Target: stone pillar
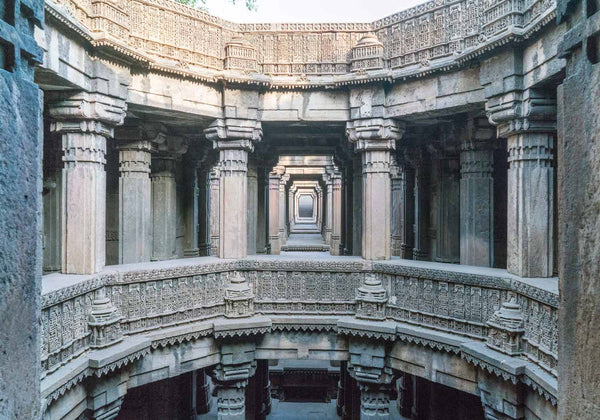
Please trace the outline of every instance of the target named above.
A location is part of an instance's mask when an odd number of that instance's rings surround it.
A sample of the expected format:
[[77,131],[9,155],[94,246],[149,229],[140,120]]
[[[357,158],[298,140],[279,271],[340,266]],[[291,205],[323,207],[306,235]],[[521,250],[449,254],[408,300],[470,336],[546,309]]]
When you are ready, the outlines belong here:
[[42,269],[44,273],[59,271],[61,270],[61,239],[62,235],[61,222],[62,212],[61,208],[62,202],[62,150],[61,139],[56,136],[52,136],[48,133],[44,139],[43,176],[44,174],[42,195],[43,201],[43,238],[42,242],[43,250],[43,264]]
[[395,156],[392,155],[391,164],[391,238],[391,255],[396,256],[402,256],[401,248],[403,236],[404,224],[403,200],[404,180],[404,174],[401,170],[396,161]]
[[290,178],[290,174],[283,174],[280,179],[279,192],[279,233],[281,246],[285,245],[287,240],[286,217],[286,207],[287,203],[286,194],[286,189],[287,183]]
[[248,168],[248,184],[247,188],[248,192],[247,217],[247,252],[249,255],[253,255],[257,253],[257,239],[258,205],[258,177],[256,165],[252,164]]
[[209,230],[210,252],[210,256],[218,256],[219,251],[220,233],[220,185],[220,170],[218,162],[213,167],[209,175]]
[[275,171],[269,174],[269,215],[269,232],[270,254],[279,255],[281,250],[281,245],[279,228],[280,218],[279,204],[280,194],[280,174]]
[[199,215],[198,244],[200,256],[210,256],[210,198],[209,193],[210,169],[205,167],[200,169],[199,174],[199,179],[198,183],[199,189],[198,203]]
[[412,375],[403,372],[401,376],[397,379],[398,387],[398,410],[401,416],[408,418],[411,418],[412,413],[414,404],[414,379]]
[[331,246],[331,241],[333,218],[333,183],[331,178],[328,174],[325,178],[326,186],[326,203],[325,226],[325,242]]
[[430,166],[427,161],[423,151],[419,151],[415,159],[414,196],[414,237],[413,260],[429,260],[429,197],[428,199],[429,188]]
[[362,166],[360,157],[353,160],[353,226],[354,228],[352,233],[353,237],[352,239],[353,245],[353,255],[357,256],[362,255],[362,176]]
[[268,172],[265,167],[258,167],[258,196],[257,219],[257,240],[256,247],[258,253],[267,253],[268,241],[269,234],[268,229],[268,201],[269,181]]
[[402,236],[400,248],[401,248],[400,255],[402,259],[413,259],[414,237],[415,224],[414,215],[414,170],[405,162],[402,166],[402,178],[403,180],[401,184],[402,188],[401,194],[402,198],[402,203],[401,210],[403,223],[402,224]]
[[455,263],[460,263],[460,168],[459,155],[447,150],[441,153],[436,160],[437,190],[438,195],[437,204],[431,204],[435,213],[435,247],[432,246],[433,259],[438,262]]
[[200,192],[199,177],[199,169],[200,161],[191,157],[184,166],[185,203],[184,214],[185,220],[184,243],[184,257],[197,257],[200,255],[199,244],[199,196]]
[[341,241],[342,219],[342,178],[340,173],[336,173],[332,175],[332,218],[332,225],[330,243],[330,255],[341,255]]
[[391,119],[372,118],[352,121],[347,124],[347,134],[350,141],[355,144],[355,150],[361,154],[363,180],[362,201],[362,256],[366,259],[389,259],[391,255],[391,219],[390,215],[391,203],[390,158],[390,152],[395,149],[395,142],[401,138],[402,130],[398,127],[398,123]]
[[352,168],[350,165],[346,164],[343,188],[343,233],[343,255],[352,255],[353,237],[353,177]]
[[119,169],[120,173],[119,184],[119,263],[123,264],[150,261],[152,254],[152,215],[151,211],[152,199],[152,191],[150,178],[151,152],[152,146],[149,141],[142,140],[119,145]]
[[316,202],[316,206],[317,218],[316,216],[317,221],[317,225],[320,230],[322,230],[322,226],[323,220],[322,216],[323,210],[323,192],[321,188],[322,187],[317,186],[316,189],[316,196],[317,194]]
[[337,388],[336,413],[343,419],[344,413],[346,393],[348,390],[346,387],[346,376],[348,375],[347,368],[347,361],[340,361],[340,377]]
[[507,269],[510,273],[523,277],[552,277],[554,265],[554,148],[556,125],[556,101],[550,92],[532,89],[520,92],[521,100],[504,103],[507,98],[513,99],[512,93],[489,99],[486,105],[490,121],[497,126],[497,136],[507,138],[509,168],[507,181],[508,185],[507,236]]
[[[50,115],[56,119],[51,124],[51,131],[61,134],[63,152],[62,189],[62,236],[61,269],[63,273],[74,274],[93,274],[104,268],[106,251],[105,239],[106,199],[106,174],[104,169],[107,137],[113,137],[113,127],[122,123],[124,116],[124,107],[110,110],[114,114],[109,114],[104,110],[95,110],[99,105],[86,95],[82,97],[50,106]],[[89,115],[107,116],[105,118],[94,119],[86,114],[91,108],[95,109]]]
[[294,223],[295,213],[295,189],[290,188],[288,192],[288,196],[287,203],[288,203],[287,212],[288,218],[286,226],[288,237],[289,235],[292,227]]
[[268,360],[257,360],[257,368],[256,375],[257,379],[256,384],[258,388],[259,405],[258,414],[258,419],[265,419],[267,415],[271,412],[271,387],[269,377],[269,365]]
[[158,153],[152,159],[152,171],[150,176],[152,189],[152,229],[153,235],[152,260],[158,261],[176,258],[176,209],[177,205],[176,196],[175,166],[187,149],[186,142],[179,138],[171,137],[159,147]]
[[460,163],[461,167],[460,196],[460,264],[490,267],[494,267],[494,197],[493,164],[494,159],[492,145],[488,143],[493,137],[493,132],[478,120],[471,120],[470,124],[477,125],[472,132],[472,139],[464,142],[461,147]]
[[221,362],[210,373],[217,390],[217,415],[219,420],[245,420],[246,416],[246,388],[250,378],[255,374],[256,368],[256,362],[254,359],[254,354],[255,347],[253,343],[247,343],[243,342],[234,344],[223,344],[221,347]]
[[206,138],[213,142],[213,147],[219,151],[220,178],[219,183],[219,250],[218,257],[223,258],[244,258],[247,254],[247,176],[248,154],[253,151],[253,143],[261,140],[262,132],[260,122],[252,120],[228,118],[215,120],[205,131]]
[[199,415],[209,413],[211,404],[210,385],[208,380],[208,376],[205,369],[200,369],[193,372],[193,382],[192,391],[193,405],[195,408],[195,414]]
[[391,385],[392,376],[390,368],[385,366],[385,345],[379,342],[374,342],[369,339],[351,339],[349,348],[350,356],[348,367],[349,374],[357,381],[360,391],[360,419],[363,420],[381,419],[392,420],[390,403]]

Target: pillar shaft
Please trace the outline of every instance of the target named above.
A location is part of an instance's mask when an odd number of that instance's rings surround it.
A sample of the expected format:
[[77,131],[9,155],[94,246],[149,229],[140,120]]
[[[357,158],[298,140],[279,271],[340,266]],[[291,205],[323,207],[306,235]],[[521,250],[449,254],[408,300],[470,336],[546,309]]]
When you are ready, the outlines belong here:
[[257,244],[258,200],[258,177],[257,170],[255,165],[249,166],[247,182],[248,182],[247,193],[248,197],[247,212],[247,254],[252,255],[257,253]]
[[269,184],[268,173],[264,167],[259,167],[258,178],[258,198],[257,221],[257,243],[256,245],[258,253],[267,253],[268,239],[269,235],[268,228],[268,206]]
[[184,247],[184,257],[196,257],[200,255],[199,244],[199,197],[200,191],[198,171],[199,161],[192,159],[185,165],[185,216]]
[[414,226],[415,228],[414,237],[413,260],[429,260],[429,235],[428,231],[429,223],[429,201],[428,197],[429,185],[429,166],[422,160],[416,167],[415,171],[414,196],[414,217],[415,221]]
[[152,219],[153,243],[152,260],[157,261],[171,259],[176,257],[176,184],[174,171],[175,161],[174,157],[166,155],[160,155],[152,159],[152,166],[151,180],[152,190]]
[[333,218],[333,188],[332,181],[328,179],[326,187],[327,188],[326,195],[326,213],[325,217],[326,221],[325,228],[325,242],[331,246],[331,241]]
[[550,133],[525,133],[508,136],[509,167],[508,171],[507,254],[507,268],[510,273],[524,277],[549,277],[553,275],[554,255],[554,216],[554,172],[553,161],[554,135]]
[[352,243],[353,241],[353,255],[362,255],[362,177],[362,169],[361,158],[354,159],[353,172],[353,227],[354,225]]
[[401,256],[401,246],[403,242],[404,224],[404,214],[403,210],[404,204],[403,200],[404,180],[404,174],[394,161],[391,167],[391,255],[396,256]]
[[460,264],[492,267],[494,252],[494,219],[493,150],[484,144],[468,143],[463,145],[460,158],[461,168],[460,195]]
[[151,144],[147,141],[138,141],[125,144],[119,147],[119,169],[120,173],[119,186],[119,263],[123,264],[150,261],[152,254],[152,215],[151,211],[152,199],[152,188],[150,179],[151,153]]
[[280,181],[280,175],[276,173],[270,173],[269,178],[269,238],[271,254],[280,254],[281,249],[281,245],[279,229],[280,217],[279,205],[280,193],[279,189]]
[[62,122],[54,126],[54,131],[62,133],[63,162],[62,179],[62,245],[61,268],[64,273],[75,274],[92,274],[101,270],[105,263],[105,229],[106,177],[105,168],[106,138],[111,135],[111,131],[99,122],[87,120],[86,121]]
[[219,258],[244,258],[247,254],[247,177],[248,149],[240,148],[220,148],[220,190],[219,203],[220,219]]
[[361,383],[360,386],[361,393],[360,412],[360,420],[390,420],[392,419],[390,407],[390,386],[383,384],[367,384]]
[[363,175],[362,192],[362,258],[376,260],[387,259],[391,257],[391,207],[390,150],[364,150],[362,154],[362,171]]
[[208,376],[203,368],[193,372],[193,390],[192,388],[193,396],[193,405],[195,410],[195,414],[205,414],[209,412],[211,403],[210,386],[208,380]]
[[210,255],[214,256],[218,256],[219,252],[220,232],[220,174],[220,170],[218,164],[214,166],[209,175],[209,231],[210,251]]
[[278,231],[279,229],[280,242],[282,246],[285,245],[287,239],[286,230],[286,205],[287,201],[286,198],[286,183],[289,178],[284,175],[281,179],[279,187],[279,201],[278,199],[279,224]]
[[330,251],[331,255],[341,255],[342,211],[342,180],[341,175],[336,174],[332,179],[332,215],[331,219],[332,223],[331,234]]

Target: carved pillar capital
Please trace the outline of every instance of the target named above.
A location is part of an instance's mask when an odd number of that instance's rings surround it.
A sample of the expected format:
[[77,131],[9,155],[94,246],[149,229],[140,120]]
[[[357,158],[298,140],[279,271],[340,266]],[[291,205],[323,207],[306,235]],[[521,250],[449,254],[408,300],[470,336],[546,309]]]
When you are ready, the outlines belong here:
[[220,118],[211,123],[209,127],[204,130],[204,134],[208,140],[213,142],[214,148],[218,149],[235,148],[244,149],[249,152],[253,151],[254,144],[262,140],[262,127],[260,121],[248,119],[228,118]]
[[486,105],[486,111],[489,122],[497,127],[497,137],[507,137],[522,133],[547,133],[556,131],[556,98],[550,91],[541,89],[527,89],[523,90],[515,90],[488,98]]
[[395,149],[395,141],[400,140],[404,132],[404,125],[398,121],[388,118],[367,118],[347,122],[346,129],[346,134],[350,142],[354,143],[356,151],[362,151],[378,149],[390,150]]

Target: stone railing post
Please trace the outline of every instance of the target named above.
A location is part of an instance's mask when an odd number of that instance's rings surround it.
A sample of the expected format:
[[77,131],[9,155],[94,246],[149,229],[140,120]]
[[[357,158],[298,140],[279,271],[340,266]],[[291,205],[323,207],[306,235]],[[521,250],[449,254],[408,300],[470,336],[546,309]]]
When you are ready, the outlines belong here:
[[177,257],[176,252],[176,191],[175,168],[176,162],[181,159],[181,155],[187,151],[187,143],[182,139],[175,137],[169,137],[165,142],[159,145],[157,152],[152,158],[152,171],[150,176],[152,189],[152,229],[153,233],[152,260],[157,261],[172,259]]
[[107,138],[113,137],[114,127],[123,123],[126,105],[123,99],[97,93],[81,92],[75,95],[48,97],[49,113],[52,119],[50,130],[62,136],[63,161],[62,178],[62,235],[61,268],[63,273],[74,274],[93,274],[104,268],[106,253],[105,239],[106,213],[106,184],[105,159]]
[[253,151],[255,142],[261,141],[262,133],[261,123],[255,120],[228,118],[215,120],[204,132],[207,139],[213,142],[213,147],[219,151],[220,178],[219,183],[219,250],[218,257],[223,258],[244,258],[247,254],[247,176],[248,154]]
[[355,146],[355,150],[361,154],[362,162],[362,256],[366,259],[391,259],[391,222],[390,211],[391,207],[390,152],[395,149],[395,142],[401,138],[403,131],[395,120],[384,118],[370,118],[351,121],[347,123],[347,128],[346,132],[349,139]]
[[491,141],[494,137],[493,128],[481,119],[470,119],[467,137],[461,146],[460,162],[461,168],[460,193],[460,264],[492,267],[494,262],[494,196],[493,165],[494,159]]
[[497,126],[497,136],[508,139],[508,159],[509,163],[508,176],[507,246],[507,269],[510,273],[523,277],[552,277],[554,267],[554,145],[556,129],[556,99],[548,92],[530,89],[523,91],[511,92],[488,99],[486,105],[489,121]]

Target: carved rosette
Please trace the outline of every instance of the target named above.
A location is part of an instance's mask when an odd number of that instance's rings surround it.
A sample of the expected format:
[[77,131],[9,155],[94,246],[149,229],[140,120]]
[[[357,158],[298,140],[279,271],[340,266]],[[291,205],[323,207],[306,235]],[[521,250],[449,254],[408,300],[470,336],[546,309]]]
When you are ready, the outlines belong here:
[[512,356],[520,355],[522,351],[521,339],[524,333],[524,315],[519,304],[516,302],[516,298],[513,294],[509,301],[503,303],[501,308],[495,312],[491,319],[487,322],[488,328],[487,346],[493,349]]
[[231,281],[230,285],[225,291],[225,316],[228,318],[238,318],[251,316],[254,312],[254,296],[245,278],[238,272]]
[[225,66],[225,70],[237,70],[245,72],[259,72],[259,67],[256,48],[251,43],[240,36],[238,37],[234,37],[230,42],[226,44],[225,51],[226,51]]
[[376,320],[385,320],[385,310],[388,299],[387,292],[383,287],[381,282],[377,276],[373,274],[368,274],[365,278],[363,285],[357,289],[356,300],[356,317],[361,319]]
[[384,68],[384,46],[374,34],[369,34],[360,39],[358,43],[352,48],[351,65],[351,72],[357,72],[371,70],[379,70]]
[[117,309],[112,304],[109,298],[106,295],[103,287],[95,292],[95,296],[89,317],[88,324],[90,331],[90,348],[95,349],[104,348],[119,342],[123,339],[123,336],[120,323],[121,319]]

